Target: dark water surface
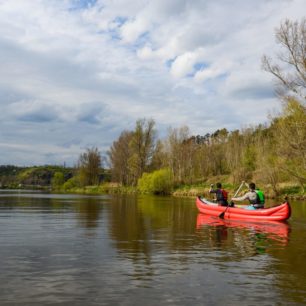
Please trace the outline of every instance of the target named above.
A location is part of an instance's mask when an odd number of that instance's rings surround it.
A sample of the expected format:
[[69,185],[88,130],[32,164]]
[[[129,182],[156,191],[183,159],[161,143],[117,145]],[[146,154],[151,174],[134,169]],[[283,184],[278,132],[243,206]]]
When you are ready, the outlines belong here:
[[195,199],[183,199],[167,197],[149,197],[87,196],[47,194],[21,191],[0,191],[0,305],[192,305],[306,305],[306,202],[292,202],[293,215],[287,224],[280,223],[259,225],[247,223],[224,222],[199,215],[195,205]]

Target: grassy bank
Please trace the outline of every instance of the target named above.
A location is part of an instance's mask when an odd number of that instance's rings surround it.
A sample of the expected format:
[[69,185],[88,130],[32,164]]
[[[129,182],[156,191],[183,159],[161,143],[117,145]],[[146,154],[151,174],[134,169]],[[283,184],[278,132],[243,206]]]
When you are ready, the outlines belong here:
[[130,186],[122,186],[117,184],[111,183],[107,183],[96,186],[76,187],[68,189],[64,189],[52,190],[54,191],[67,193],[86,194],[90,194],[94,195],[101,194],[133,194],[137,193],[137,188]]
[[[56,190],[58,191],[67,193],[90,194],[133,194],[140,193],[136,187],[126,186],[122,186],[118,184],[110,183],[106,183],[98,186],[89,186],[81,188],[74,188],[67,190]],[[302,193],[301,187],[295,184],[291,183],[292,184],[287,183],[285,184],[280,184],[277,195],[273,190],[272,187],[268,185],[263,186],[259,186],[261,190],[263,190],[267,199],[281,199],[287,197],[290,199],[302,200],[306,200],[306,195]],[[171,195],[177,197],[190,197],[203,196],[209,198],[212,196],[209,193],[210,183],[201,183],[203,184],[189,185],[183,185],[176,188],[171,192]],[[224,183],[223,186],[229,193],[229,198],[232,198],[239,186]],[[246,187],[241,189],[240,195],[247,191]]]
[[[306,194],[303,193],[301,187],[295,184],[291,183],[285,183],[279,185],[277,194],[270,185],[259,186],[262,191],[263,189],[266,199],[280,199],[286,197],[290,199],[302,200],[306,200]],[[193,197],[198,196],[211,197],[208,191],[209,191],[210,185],[208,184],[202,184],[198,185],[182,186],[173,191],[172,195],[180,197],[181,196],[189,196]],[[239,186],[234,186],[230,184],[224,184],[223,187],[225,189],[229,192],[229,198],[232,198]],[[241,191],[239,195],[243,194],[248,190],[245,186]]]

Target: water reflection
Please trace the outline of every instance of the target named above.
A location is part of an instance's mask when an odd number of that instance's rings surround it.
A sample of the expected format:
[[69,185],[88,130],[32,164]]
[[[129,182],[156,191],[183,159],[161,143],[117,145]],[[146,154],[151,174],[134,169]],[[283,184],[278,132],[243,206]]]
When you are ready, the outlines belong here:
[[[110,214],[110,234],[118,244],[118,247],[124,250],[135,247],[135,241],[153,241],[158,240],[161,236],[164,240],[164,230],[167,229],[167,239],[170,243],[175,238],[179,237],[181,233],[188,233],[192,234],[194,231],[194,221],[190,224],[191,218],[195,215],[193,210],[186,210],[182,201],[177,200],[171,208],[166,200],[166,199],[154,197],[130,198],[119,198],[113,199]],[[141,244],[139,251],[143,250],[145,252],[146,248]],[[175,244],[177,247],[178,239]]]
[[[178,272],[186,269],[186,265],[190,260],[188,253],[193,247],[195,219],[194,220],[195,212],[190,205],[190,201],[185,199],[175,199],[173,205],[169,206],[169,198],[144,196],[142,197],[117,197],[113,199],[109,214],[109,230],[114,245],[122,258],[126,258],[130,260],[133,265],[131,270],[127,272],[129,276],[136,280],[141,280],[140,286],[145,286],[147,281],[158,276],[170,274],[175,270]],[[187,204],[190,209],[185,209]],[[160,266],[161,261],[165,262]]]
[[290,304],[306,302],[306,270],[305,258],[306,220],[305,209],[302,202],[293,207],[293,214],[288,224],[284,223],[273,223],[255,224],[215,219],[198,213],[193,199],[181,199],[168,197],[132,196],[104,196],[98,197],[67,195],[24,195],[16,196],[0,196],[0,256],[2,263],[0,270],[0,304],[22,302],[42,304],[42,303],[87,305],[94,304],[114,304],[139,305],[151,301],[151,305],[185,305],[189,303],[215,305],[225,304],[230,300],[233,305],[251,305],[265,300],[267,304]]
[[279,222],[273,221],[260,223],[252,222],[246,222],[235,220],[228,220],[216,218],[199,213],[197,217],[197,227],[198,229],[204,226],[209,226],[219,228],[223,228],[227,233],[227,228],[245,229],[252,233],[252,234],[256,234],[256,237],[262,237],[266,236],[278,242],[283,245],[287,245],[289,240],[290,226],[287,222]]
[[200,236],[207,239],[202,239],[208,242],[211,248],[215,248],[227,251],[228,254],[231,254],[232,260],[240,260],[243,258],[265,253],[269,250],[278,247],[284,248],[288,243],[289,239],[290,227],[287,223],[275,222],[256,223],[237,221],[225,220],[198,213],[196,227]]
[[81,199],[77,204],[75,208],[78,214],[78,219],[81,225],[87,228],[95,228],[99,225],[99,221],[102,217],[102,213],[103,211],[104,205],[95,199],[93,198],[89,198],[85,199]]

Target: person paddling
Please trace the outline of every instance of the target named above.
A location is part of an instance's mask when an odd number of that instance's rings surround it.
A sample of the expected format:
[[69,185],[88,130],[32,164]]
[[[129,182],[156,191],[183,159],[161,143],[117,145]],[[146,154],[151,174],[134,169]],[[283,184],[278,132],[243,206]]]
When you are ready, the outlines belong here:
[[215,193],[216,195],[216,201],[219,205],[224,206],[228,206],[228,202],[227,200],[228,196],[228,192],[226,190],[222,189],[222,184],[218,182],[216,185],[217,188],[215,189],[213,189],[214,184],[211,184],[210,187],[209,193]]
[[254,184],[253,182],[248,185],[249,189],[249,191],[244,195],[240,197],[234,197],[233,196],[232,201],[240,201],[249,200],[250,204],[250,205],[245,208],[248,209],[253,209],[264,208],[265,200],[265,198],[263,193],[261,190],[257,189],[255,183]]

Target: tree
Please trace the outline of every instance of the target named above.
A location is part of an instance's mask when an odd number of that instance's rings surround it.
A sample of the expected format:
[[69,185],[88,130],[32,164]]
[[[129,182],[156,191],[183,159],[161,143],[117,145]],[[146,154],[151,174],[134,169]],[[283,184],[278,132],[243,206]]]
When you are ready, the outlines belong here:
[[186,180],[187,175],[188,177],[188,172],[192,170],[192,167],[190,163],[192,158],[191,153],[189,149],[191,143],[189,142],[190,136],[190,132],[188,126],[184,126],[177,129],[178,128],[173,129],[169,129],[165,147],[167,154],[168,158],[168,166],[171,171],[176,183],[184,183]]
[[86,186],[97,185],[99,182],[99,177],[101,166],[101,155],[97,148],[93,147],[94,148],[87,148],[85,153],[82,153],[79,158],[78,164],[79,176],[81,186]]
[[144,172],[149,171],[161,165],[161,161],[162,155],[160,151],[161,149],[161,144],[158,145],[159,152],[156,152],[156,137],[155,122],[152,120],[141,119],[136,121],[135,131],[126,131],[122,132],[118,140],[113,142],[111,149],[107,152],[112,170],[112,179],[124,185],[136,185],[138,180]]
[[129,145],[130,152],[130,156],[128,161],[129,171],[131,175],[132,182],[133,186],[137,184],[137,181],[148,168],[149,168],[154,152],[156,140],[156,130],[154,129],[155,123],[152,119],[148,120],[144,119],[141,119],[136,122],[136,126],[131,138]]
[[279,183],[281,179],[281,172],[279,171],[278,158],[276,151],[276,146],[277,142],[274,136],[273,130],[271,127],[267,127],[260,124],[261,125],[257,126],[253,133],[254,142],[256,153],[256,159],[255,176],[254,178],[256,182],[260,181],[261,183],[270,184],[275,195],[279,195]]
[[112,180],[121,184],[125,185],[129,185],[131,182],[128,165],[128,161],[130,157],[130,150],[129,145],[133,136],[133,132],[129,131],[123,131],[120,135],[117,141],[114,141],[110,149],[107,153],[109,158],[110,164],[112,171],[111,170],[112,176]]
[[275,135],[277,139],[277,151],[280,163],[280,168],[298,181],[301,185],[304,192],[304,186],[306,182],[306,107],[293,98],[292,97],[284,107],[281,116],[275,119],[273,126]]
[[278,86],[277,91],[283,102],[283,108],[279,117],[274,119],[273,128],[276,141],[276,151],[278,158],[280,168],[298,181],[304,190],[304,185],[306,182],[306,109],[305,105],[306,97],[306,20],[304,17],[300,23],[296,21],[285,20],[276,31],[276,40],[282,47],[283,52],[277,56],[278,63],[274,64],[270,58],[264,56],[262,60],[263,68],[274,76],[278,82]]
[[243,154],[243,135],[241,134],[239,130],[234,130],[229,134],[227,143],[225,149],[225,156],[227,167],[231,173],[234,182],[237,183],[241,182],[241,181],[246,179],[245,176],[244,171],[241,166],[241,162]]
[[164,149],[164,144],[161,140],[157,140],[155,147],[155,149],[151,160],[150,167],[150,171],[158,170],[166,166],[167,155]]
[[269,57],[263,55],[262,61],[263,69],[273,74],[278,81],[278,93],[282,96],[292,95],[299,97],[304,104],[306,97],[306,20],[304,17],[299,24],[297,21],[293,22],[287,19],[276,30],[276,39],[277,43],[281,44],[283,52],[277,55],[278,63],[273,63]]

